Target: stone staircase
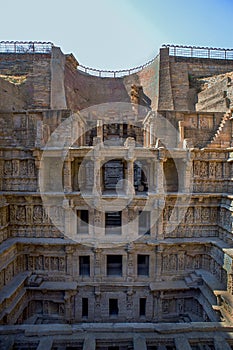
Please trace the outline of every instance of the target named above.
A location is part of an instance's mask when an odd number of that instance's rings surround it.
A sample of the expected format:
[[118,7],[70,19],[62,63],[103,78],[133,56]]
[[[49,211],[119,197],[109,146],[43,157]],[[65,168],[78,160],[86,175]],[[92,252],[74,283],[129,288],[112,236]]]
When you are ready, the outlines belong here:
[[198,93],[198,102],[196,105],[196,110],[200,112],[203,111],[223,112],[227,110],[230,106],[232,98],[233,84],[230,76],[226,76],[221,80],[222,75],[216,77],[214,83],[204,90]]
[[217,130],[213,136],[213,137],[208,143],[207,147],[210,148],[226,147],[230,147],[231,139],[231,127],[230,122],[231,124],[230,118],[231,112],[228,112],[224,114],[218,127]]
[[189,274],[189,275],[185,277],[185,281],[188,286],[191,287],[197,287],[197,285],[199,285],[203,283],[201,276],[196,273],[196,271],[193,272]]

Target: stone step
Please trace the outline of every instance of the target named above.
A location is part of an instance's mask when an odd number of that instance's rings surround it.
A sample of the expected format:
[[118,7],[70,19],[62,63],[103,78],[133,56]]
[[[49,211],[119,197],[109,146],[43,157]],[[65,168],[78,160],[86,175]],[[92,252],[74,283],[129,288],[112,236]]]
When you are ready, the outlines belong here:
[[[199,102],[196,105],[197,112],[198,111],[208,111],[213,110],[222,111],[226,111],[226,110],[228,107],[228,101],[227,99],[222,97],[223,98],[217,98],[213,100],[209,101],[204,102],[206,103]],[[209,103],[210,102],[212,103]]]
[[187,284],[188,285],[192,284],[193,280],[188,276],[189,277],[185,277],[185,281]]

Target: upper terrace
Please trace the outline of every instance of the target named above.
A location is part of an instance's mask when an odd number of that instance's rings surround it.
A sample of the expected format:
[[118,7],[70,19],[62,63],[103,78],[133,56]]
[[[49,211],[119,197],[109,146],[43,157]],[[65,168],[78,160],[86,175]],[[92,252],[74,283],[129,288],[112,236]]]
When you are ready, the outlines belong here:
[[[169,56],[189,57],[214,59],[233,60],[233,49],[227,48],[218,48],[195,46],[191,46],[168,44],[164,44],[161,48],[169,48]],[[52,42],[32,41],[0,41],[0,53],[28,54],[43,53],[50,53],[55,46]],[[102,77],[113,77],[115,78],[136,73],[150,65],[156,58],[157,56],[147,62],[141,65],[132,68],[119,70],[102,70],[90,67],[80,64],[78,65],[78,69],[86,73],[97,76]]]
[[[195,111],[198,91],[192,84],[195,79],[222,74],[233,71],[233,49],[199,47],[193,46],[163,45],[158,56],[146,63],[134,68],[119,70],[100,70],[79,64],[72,54],[63,54],[60,48],[49,42],[40,42],[0,41],[0,75],[5,76],[14,75],[26,77],[25,83],[19,88],[22,93],[26,108],[62,109],[68,108],[74,111],[82,110],[93,105],[115,102],[135,103],[153,110]],[[225,112],[225,97],[217,96],[218,99],[211,111]],[[6,101],[4,96],[2,101]]]

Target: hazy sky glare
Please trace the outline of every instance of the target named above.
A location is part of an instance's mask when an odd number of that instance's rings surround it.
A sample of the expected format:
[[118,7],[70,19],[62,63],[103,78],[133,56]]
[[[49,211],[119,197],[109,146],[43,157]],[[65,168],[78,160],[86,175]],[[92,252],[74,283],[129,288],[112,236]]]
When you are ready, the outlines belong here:
[[37,1],[27,0],[5,2],[0,24],[1,40],[32,40],[51,41],[56,45],[61,47],[64,53],[72,52],[81,64],[95,68],[112,69],[130,68],[142,64],[156,56],[162,44],[167,43],[190,45],[233,48],[233,0],[90,0],[68,0],[63,2],[52,0],[41,0]]

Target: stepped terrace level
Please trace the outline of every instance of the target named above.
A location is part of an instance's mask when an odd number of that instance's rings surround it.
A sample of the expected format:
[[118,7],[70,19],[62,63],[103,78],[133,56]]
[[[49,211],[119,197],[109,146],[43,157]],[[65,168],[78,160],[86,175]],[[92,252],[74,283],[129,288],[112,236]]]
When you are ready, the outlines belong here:
[[0,349],[70,350],[74,349],[95,350],[228,350],[233,349],[233,282],[232,198],[233,182],[233,82],[233,50],[167,45],[163,46],[156,57],[146,64],[133,69],[114,72],[93,70],[80,64],[72,54],[65,54],[52,43],[26,42],[0,42],[0,198]]

